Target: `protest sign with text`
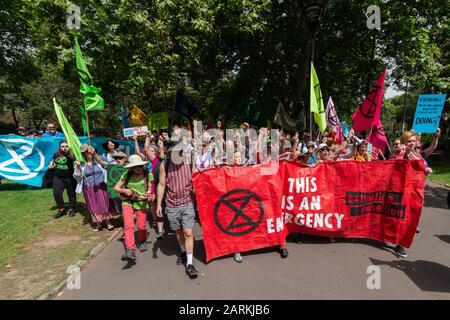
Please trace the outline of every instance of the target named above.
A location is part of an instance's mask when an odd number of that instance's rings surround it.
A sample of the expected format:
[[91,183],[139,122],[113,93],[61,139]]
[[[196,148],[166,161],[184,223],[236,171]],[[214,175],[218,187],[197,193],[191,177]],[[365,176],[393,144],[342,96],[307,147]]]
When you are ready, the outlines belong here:
[[440,120],[442,113],[443,107],[445,102],[446,96],[445,94],[428,94],[424,95],[420,95],[418,99],[414,120],[413,124],[413,128],[414,132],[419,133],[435,133],[439,125]]

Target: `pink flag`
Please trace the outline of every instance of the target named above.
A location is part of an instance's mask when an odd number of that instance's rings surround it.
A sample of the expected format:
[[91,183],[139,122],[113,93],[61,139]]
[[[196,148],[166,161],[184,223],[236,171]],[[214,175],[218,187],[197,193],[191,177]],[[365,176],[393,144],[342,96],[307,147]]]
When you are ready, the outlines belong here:
[[368,139],[369,142],[382,151],[385,149],[388,143],[387,138],[386,136],[383,128],[381,123],[380,121],[378,126],[374,125]]
[[386,69],[380,74],[380,75],[375,84],[370,90],[370,91],[359,107],[356,110],[352,117],[353,129],[357,132],[362,132],[370,128],[371,130],[372,124],[376,127],[381,127],[381,123],[380,120],[385,78],[386,73]]
[[328,125],[333,131],[336,135],[339,143],[342,143],[342,131],[340,122],[333,102],[331,97],[330,97],[327,104],[326,111],[326,120]]

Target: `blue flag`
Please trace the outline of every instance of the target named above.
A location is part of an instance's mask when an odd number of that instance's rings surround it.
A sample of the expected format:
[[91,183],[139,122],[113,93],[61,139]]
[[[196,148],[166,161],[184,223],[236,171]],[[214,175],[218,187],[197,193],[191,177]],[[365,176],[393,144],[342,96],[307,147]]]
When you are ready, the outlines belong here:
[[50,163],[59,146],[59,141],[64,140],[57,138],[31,138],[15,135],[0,135],[0,178],[12,181],[19,183],[37,187],[41,187],[44,175],[47,170]]
[[198,109],[189,102],[186,97],[182,94],[180,90],[177,90],[176,95],[175,110],[179,113],[185,117],[190,119],[194,114],[199,113]]
[[123,105],[120,108],[121,111],[122,123],[123,128],[129,128],[131,127],[126,115]]
[[[32,138],[15,135],[0,135],[0,178],[12,181],[17,183],[24,184],[36,187],[42,187],[45,174],[53,157],[58,150],[60,141],[66,140],[63,138]],[[134,146],[134,142],[125,140],[109,139],[101,137],[96,137],[90,139],[92,145],[100,156],[107,152],[103,149],[103,144],[109,140],[112,140],[119,143],[118,150],[130,155],[135,153]],[[88,138],[85,136],[79,138],[80,142],[87,144]]]

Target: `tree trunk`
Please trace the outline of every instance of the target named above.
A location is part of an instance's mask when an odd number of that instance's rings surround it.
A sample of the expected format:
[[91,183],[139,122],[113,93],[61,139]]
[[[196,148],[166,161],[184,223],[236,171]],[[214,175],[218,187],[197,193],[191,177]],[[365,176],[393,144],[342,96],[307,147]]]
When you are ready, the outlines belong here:
[[16,106],[12,106],[12,114],[16,129],[17,128],[19,127],[19,121],[16,114],[15,107]]

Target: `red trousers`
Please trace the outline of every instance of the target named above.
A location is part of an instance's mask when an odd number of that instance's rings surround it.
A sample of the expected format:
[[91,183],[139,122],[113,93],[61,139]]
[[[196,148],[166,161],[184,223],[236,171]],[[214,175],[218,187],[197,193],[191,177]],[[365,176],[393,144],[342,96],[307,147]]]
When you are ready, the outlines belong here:
[[126,249],[131,249],[136,250],[135,240],[134,233],[135,226],[134,221],[134,214],[136,215],[137,227],[138,227],[139,237],[140,243],[144,243],[147,239],[148,234],[147,231],[147,222],[146,224],[147,216],[147,210],[135,210],[131,207],[127,205],[122,206],[124,225],[125,241],[125,245]]

